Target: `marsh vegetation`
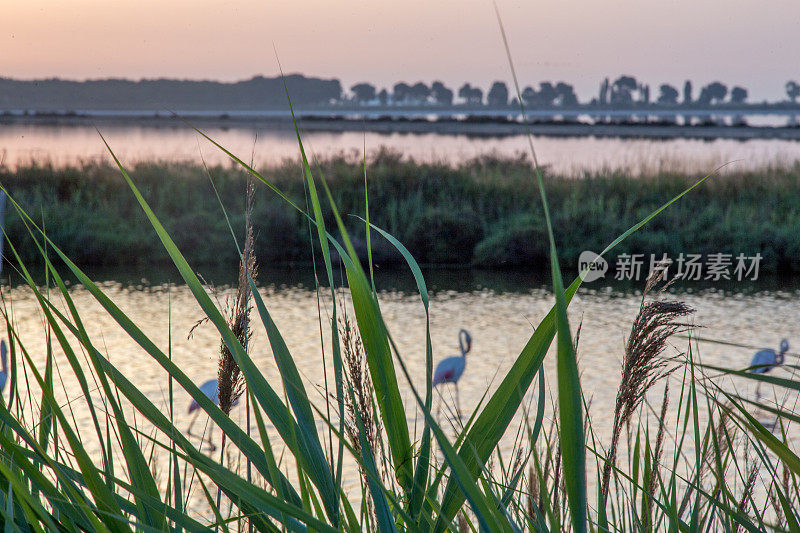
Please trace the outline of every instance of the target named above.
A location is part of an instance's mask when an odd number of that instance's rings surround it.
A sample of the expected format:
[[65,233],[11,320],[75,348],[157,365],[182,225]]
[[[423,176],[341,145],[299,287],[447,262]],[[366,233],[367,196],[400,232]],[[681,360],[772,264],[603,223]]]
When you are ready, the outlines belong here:
[[[367,193],[373,206],[372,221],[399,239],[422,264],[534,269],[547,273],[549,252],[543,213],[528,159],[484,156],[454,164],[416,162],[382,150],[368,161]],[[681,253],[761,254],[763,273],[786,273],[800,271],[800,166],[773,166],[738,172],[734,166],[706,182],[618,246],[615,254],[637,254],[676,257]],[[0,171],[0,181],[35,218],[49,220],[48,237],[82,267],[167,264],[171,263],[161,244],[153,240],[140,209],[112,165],[89,162],[81,166],[56,167],[31,165]],[[214,191],[216,186],[237,233],[244,227],[244,191],[248,172],[236,166],[167,162],[135,164],[130,171],[141,191],[192,265],[229,264],[238,258]],[[680,171],[637,175],[622,171],[594,171],[577,178],[546,173],[545,187],[552,202],[551,215],[562,266],[574,268],[582,250],[597,251],[649,213],[691,185],[697,177]],[[284,201],[262,187],[257,192],[253,222],[258,240],[257,257],[262,266],[312,262],[306,219],[296,211],[287,210]],[[357,217],[364,217],[364,186],[362,161],[343,156],[319,160],[313,168],[325,176],[348,231],[360,244],[359,253],[364,258],[365,230]],[[297,205],[305,205],[305,187],[300,163],[290,162],[258,168]],[[40,258],[20,220],[10,217],[6,229],[26,262],[40,263]],[[384,266],[405,263],[400,254],[385,241],[373,241],[374,260]],[[322,205],[322,215],[329,227],[335,222],[332,210]]]

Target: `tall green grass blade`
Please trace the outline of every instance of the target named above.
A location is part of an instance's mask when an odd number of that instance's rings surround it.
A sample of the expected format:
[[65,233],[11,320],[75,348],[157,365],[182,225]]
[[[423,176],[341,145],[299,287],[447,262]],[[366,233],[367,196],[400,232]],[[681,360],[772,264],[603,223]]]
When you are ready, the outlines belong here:
[[[337,507],[338,491],[334,486],[334,479],[326,460],[316,429],[316,425],[309,399],[299,372],[283,338],[267,308],[249,271],[245,271],[251,294],[262,322],[265,328],[275,361],[283,381],[285,392],[294,413],[300,436],[300,443],[308,449],[307,455],[313,462],[307,466],[311,471],[321,474],[327,470],[331,475],[317,477],[323,484],[319,487],[328,510]],[[240,248],[221,198],[217,195],[229,229],[237,248],[241,262],[245,262]]]
[[[379,409],[387,436],[397,479],[404,491],[409,493],[413,482],[412,467],[412,451],[405,411],[400,393],[388,340],[388,335],[375,294],[371,290],[356,253],[326,182],[321,180],[346,248],[346,253],[336,241],[332,241],[344,263],[354,309],[360,334],[366,354]],[[309,184],[309,188],[316,188],[312,178]]]
[[366,146],[366,138],[363,155],[364,157],[363,161],[365,201],[365,225],[366,243],[370,280],[373,292],[376,292],[374,279],[373,258],[371,242],[371,230],[369,204],[369,193],[367,177]]
[[[495,448],[522,401],[526,392],[539,369],[555,334],[555,308],[551,310],[540,323],[517,359],[468,432],[459,450],[459,455],[475,478]],[[443,519],[447,524],[453,519],[463,500],[456,488],[454,481],[450,479],[446,486],[442,502],[442,511]],[[571,299],[580,284],[580,280],[576,280],[567,290],[566,299]]]
[[[327,234],[315,183],[301,138],[285,78],[282,77],[283,85],[290,111],[298,145],[302,159],[303,169],[312,203],[314,217],[329,283],[332,299],[332,308],[331,327],[334,376],[340,421],[340,433],[343,429],[345,417],[344,394],[343,383],[344,379],[343,364],[340,349],[338,322],[334,279]],[[343,451],[343,444],[340,440],[338,452],[335,477],[336,501],[341,490]],[[338,507],[335,507],[336,519],[338,523]]]
[[[587,516],[587,506],[584,433],[583,426],[583,403],[576,358],[567,316],[567,300],[564,295],[564,288],[543,178],[534,149],[531,132],[527,131],[527,136],[536,176],[550,244],[550,258],[556,304],[557,348],[557,382],[561,431],[560,438],[565,482],[572,519],[572,529],[578,533],[586,532]],[[522,116],[525,117],[523,100],[506,35],[497,5],[495,4],[497,18],[513,79]]]
[[800,533],[800,523],[796,514],[797,510],[791,505],[781,490],[777,490],[777,494],[781,507],[785,516],[791,533]]
[[[251,398],[254,407],[253,412],[262,442],[264,450],[264,454],[267,461],[271,479],[280,479],[280,472],[274,456],[273,450],[262,414],[256,402],[255,398]],[[286,500],[282,485],[279,484],[274,487],[278,498],[282,500]],[[286,522],[286,517],[282,515],[280,519],[281,524]],[[252,392],[248,391],[248,394],[252,396]]]
[[317,434],[315,422],[308,397],[299,372],[284,340],[267,309],[265,304],[253,280],[248,273],[248,280],[258,312],[265,327],[275,360],[283,380],[287,396],[294,412],[302,443],[308,448],[306,455],[312,462],[308,468],[317,470],[319,474],[317,482],[327,508],[337,507],[337,492],[334,487],[334,480]]
[[[690,349],[689,356],[689,368],[691,378],[689,384],[690,404],[692,417],[693,433],[695,440],[695,455],[696,475],[695,484],[700,485],[700,477],[701,466],[703,458],[702,453],[703,446],[700,441],[700,426],[696,385],[695,367],[692,353]],[[699,526],[700,496],[699,491],[697,491],[691,514],[690,529],[695,532]],[[707,435],[712,432],[708,431]]]
[[[42,449],[47,450],[48,448],[52,424],[53,415],[47,402],[42,398],[40,403],[39,430],[39,443]],[[45,387],[49,390],[53,390],[53,354],[52,345],[48,331],[47,348],[47,352],[45,366]],[[36,490],[34,487],[34,497],[36,494]]]
[[796,474],[800,474],[800,458],[784,443],[754,417],[739,402],[735,402],[733,396],[723,392],[728,399],[732,401],[733,408],[720,404],[720,407],[732,416],[736,417],[750,430],[751,434],[774,452],[780,459],[783,464]]
[[[406,247],[386,231],[371,224],[367,218],[366,224],[377,231],[385,238],[400,252],[412,271],[425,312],[426,318],[426,386],[425,409],[430,412],[432,410],[433,392],[432,382],[433,368],[432,341],[431,343],[430,326],[429,297],[423,274],[418,264]],[[430,463],[431,449],[431,439],[430,428],[426,418],[420,445],[420,451],[415,468],[412,489],[408,509],[412,517],[417,517],[422,508],[422,504],[427,487]]]

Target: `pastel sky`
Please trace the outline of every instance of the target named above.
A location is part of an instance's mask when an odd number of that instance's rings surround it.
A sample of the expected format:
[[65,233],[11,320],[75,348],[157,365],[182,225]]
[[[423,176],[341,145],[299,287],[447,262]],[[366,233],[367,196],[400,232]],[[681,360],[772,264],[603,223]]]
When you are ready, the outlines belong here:
[[[509,71],[491,0],[238,0],[3,0],[0,9],[0,76],[27,78],[167,77],[238,80],[258,74],[273,75],[278,71],[273,44],[286,71],[340,78],[346,88],[361,80],[388,86],[399,80],[428,82],[439,79],[454,87],[467,80],[487,87],[494,79],[509,80]],[[781,98],[786,80],[800,78],[800,0],[497,0],[522,83],[563,80],[573,83],[582,99],[594,95],[602,77],[628,73],[656,87],[666,81],[678,87],[689,77],[698,85],[716,80],[748,87],[752,100]]]

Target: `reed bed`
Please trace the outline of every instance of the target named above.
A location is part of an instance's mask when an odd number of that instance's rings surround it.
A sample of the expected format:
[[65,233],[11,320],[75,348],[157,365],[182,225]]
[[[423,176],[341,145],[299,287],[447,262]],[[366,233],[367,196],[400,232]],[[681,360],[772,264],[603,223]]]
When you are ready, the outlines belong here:
[[[530,158],[503,158],[488,154],[456,165],[417,162],[384,150],[368,156],[369,177],[365,190],[374,208],[372,222],[402,241],[420,264],[459,265],[524,269],[546,273],[550,269],[546,225]],[[741,171],[733,164],[616,247],[613,254],[667,255],[675,261],[681,253],[762,255],[761,273],[800,272],[800,167],[796,164]],[[49,238],[80,266],[171,265],[167,252],[152,237],[139,207],[113,165],[91,162],[78,167],[26,166],[14,169],[0,167],[0,181],[34,218],[50,220]],[[561,267],[573,269],[582,250],[598,251],[642,218],[693,184],[696,175],[669,171],[641,175],[601,170],[577,178],[556,175],[543,169]],[[137,163],[129,173],[188,260],[194,265],[229,265],[237,261],[237,253],[204,166],[191,161]],[[253,217],[254,231],[259,237],[257,259],[263,266],[312,262],[305,219],[265,188],[259,187]],[[366,248],[364,227],[351,215],[363,216],[365,191],[361,159],[344,155],[314,162],[313,168],[327,179],[341,216],[362,258]],[[248,172],[236,164],[208,168],[240,240],[246,211],[242,196]],[[288,159],[285,163],[257,169],[297,205],[305,205],[302,164]],[[42,264],[26,230],[15,217],[9,217],[6,227],[10,238],[19,244],[19,252],[28,264]],[[375,264],[405,265],[403,257],[382,238],[371,243]],[[324,202],[321,207],[325,224],[336,232],[334,214]],[[315,258],[321,258],[318,242]]]

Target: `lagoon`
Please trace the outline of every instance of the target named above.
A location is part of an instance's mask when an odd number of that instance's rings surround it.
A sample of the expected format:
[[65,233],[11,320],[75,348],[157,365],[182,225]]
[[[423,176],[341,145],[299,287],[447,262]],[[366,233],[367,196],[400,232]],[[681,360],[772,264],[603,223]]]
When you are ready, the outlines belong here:
[[[644,174],[666,170],[687,173],[707,173],[722,164],[735,161],[731,168],[745,170],[774,165],[786,166],[800,160],[800,142],[780,139],[752,139],[744,141],[728,139],[645,139],[602,137],[556,137],[536,136],[534,140],[540,163],[561,175],[574,175],[608,169]],[[503,156],[527,156],[527,142],[522,135],[498,136],[477,136],[435,133],[386,133],[347,131],[309,131],[303,134],[304,145],[314,156],[324,159],[341,153],[358,156],[366,148],[368,154],[384,147],[420,161],[444,161],[456,164],[487,153]],[[87,161],[110,160],[109,155],[95,128],[89,124],[11,123],[0,124],[0,162],[12,168],[33,162],[61,166]],[[228,161],[228,157],[187,126],[99,123],[98,128],[126,164],[151,160],[205,162],[212,164]],[[253,160],[257,165],[271,164],[298,157],[297,142],[291,125],[279,123],[248,127],[221,127],[217,125],[204,128],[206,133],[245,161]]]

